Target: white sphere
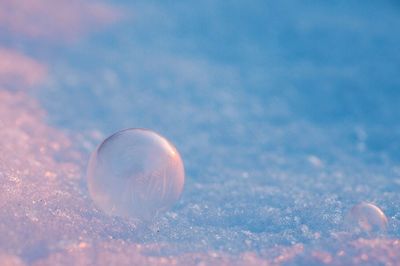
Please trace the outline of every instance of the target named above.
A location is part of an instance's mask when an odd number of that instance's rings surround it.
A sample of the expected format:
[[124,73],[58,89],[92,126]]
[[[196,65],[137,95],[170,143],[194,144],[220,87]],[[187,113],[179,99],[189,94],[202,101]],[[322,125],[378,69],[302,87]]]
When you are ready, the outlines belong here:
[[183,163],[179,154],[175,147],[163,137],[152,131],[144,129],[126,129],[112,135],[102,142],[92,154],[88,167],[87,176],[89,192],[96,205],[105,212],[110,215],[149,220],[159,212],[167,210],[178,200],[183,189],[184,179],[184,170]]

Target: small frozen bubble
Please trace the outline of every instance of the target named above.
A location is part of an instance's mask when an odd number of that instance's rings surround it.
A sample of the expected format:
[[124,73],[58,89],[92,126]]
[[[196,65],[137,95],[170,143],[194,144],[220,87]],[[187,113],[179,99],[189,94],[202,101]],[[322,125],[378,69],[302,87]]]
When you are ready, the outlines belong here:
[[105,212],[111,215],[127,217],[145,220],[149,220],[159,212],[167,210],[178,200],[183,188],[184,180],[184,170],[183,163],[179,154],[175,147],[163,137],[154,132],[144,129],[127,129],[116,133],[104,140],[91,155],[87,175],[89,192],[95,204]]
[[346,217],[345,223],[349,230],[350,230],[354,233],[368,233],[366,234],[375,233],[382,233],[386,232],[387,228],[388,222],[386,215],[384,214],[382,210],[373,204],[364,202],[356,205],[352,207],[352,208],[349,212]]

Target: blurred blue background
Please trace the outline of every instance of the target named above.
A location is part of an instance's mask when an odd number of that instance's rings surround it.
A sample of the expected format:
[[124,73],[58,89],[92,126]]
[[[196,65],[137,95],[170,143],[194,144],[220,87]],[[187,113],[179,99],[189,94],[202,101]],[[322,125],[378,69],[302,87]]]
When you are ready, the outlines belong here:
[[[178,142],[186,142],[190,139],[203,136],[215,146],[262,146],[275,136],[268,133],[271,127],[284,129],[290,124],[306,124],[324,131],[320,140],[310,139],[301,131],[283,132],[287,136],[270,143],[275,148],[303,151],[309,149],[325,153],[324,143],[347,151],[357,149],[357,137],[363,144],[358,144],[358,151],[372,154],[399,162],[400,79],[399,4],[395,1],[333,1],[329,2],[301,1],[221,1],[176,1],[169,3],[162,1],[114,1],[126,11],[127,19],[110,30],[88,38],[71,47],[42,51],[53,59],[55,78],[41,96],[54,122],[64,127],[82,129],[98,127],[107,133],[126,127],[149,127],[169,135]],[[324,145],[319,145],[313,141],[323,141]]]

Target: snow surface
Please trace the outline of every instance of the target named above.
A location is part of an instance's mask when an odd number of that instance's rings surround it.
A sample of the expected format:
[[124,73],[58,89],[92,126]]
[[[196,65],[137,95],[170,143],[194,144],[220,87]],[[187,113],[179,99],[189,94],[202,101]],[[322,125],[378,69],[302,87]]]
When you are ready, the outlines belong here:
[[[173,1],[110,1],[106,4],[80,0],[32,0],[27,8],[25,1],[4,0],[0,4],[0,124],[0,259],[2,265],[318,265],[398,265],[400,260],[400,7],[397,1],[332,1],[328,2],[294,1]],[[168,212],[147,223],[108,216],[94,206],[88,193],[85,174],[89,155],[104,138],[118,130],[130,127],[150,128],[169,138],[181,153],[186,172],[184,192],[179,202]],[[388,229],[385,235],[355,234],[344,227],[344,219],[350,209],[359,202],[372,202],[384,212],[388,219]]]

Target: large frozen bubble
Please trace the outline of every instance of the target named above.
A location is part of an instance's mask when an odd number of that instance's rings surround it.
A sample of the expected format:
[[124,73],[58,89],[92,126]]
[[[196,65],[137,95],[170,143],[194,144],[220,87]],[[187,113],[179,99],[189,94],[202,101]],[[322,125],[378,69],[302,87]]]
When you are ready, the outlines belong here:
[[347,215],[346,220],[347,227],[354,233],[368,233],[366,234],[375,233],[385,233],[387,229],[388,224],[388,220],[386,216],[380,208],[370,203],[362,202],[352,207]]
[[178,200],[183,188],[184,180],[184,170],[183,163],[179,154],[175,147],[163,137],[154,132],[144,129],[127,129],[116,133],[104,140],[91,155],[87,175],[89,192],[95,204],[105,212],[111,215],[134,218],[144,220],[148,220],[161,211],[167,210]]

